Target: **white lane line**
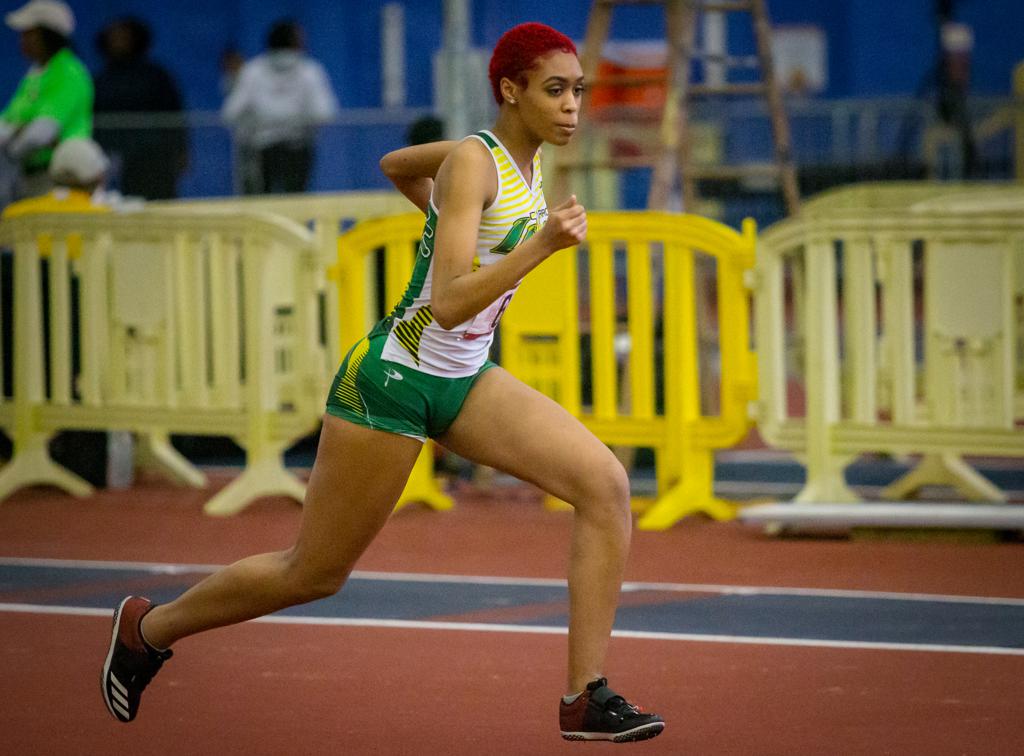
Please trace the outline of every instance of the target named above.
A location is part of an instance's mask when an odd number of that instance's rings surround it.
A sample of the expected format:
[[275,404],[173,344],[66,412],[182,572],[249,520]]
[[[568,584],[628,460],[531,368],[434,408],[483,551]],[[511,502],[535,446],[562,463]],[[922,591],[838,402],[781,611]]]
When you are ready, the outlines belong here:
[[[1014,606],[1024,606],[1024,598],[918,593],[788,587],[632,581],[623,583],[622,592],[656,591],[690,593],[714,593],[726,595],[757,596],[806,596],[813,597],[913,601]],[[98,569],[145,572],[152,574],[180,574],[213,573],[225,565],[159,563],[143,562],[0,557],[0,566],[55,568],[62,569]],[[567,588],[565,579],[398,572],[360,571],[351,572],[352,579],[366,580],[477,585],[526,586]]]
[[138,571],[163,574],[181,574],[201,572],[211,573],[225,566],[216,564],[188,564],[118,561],[86,560],[39,558],[0,557],[0,566],[16,566],[68,569],[103,569],[115,571]]
[[[845,649],[1017,656],[1024,656],[1024,649],[990,646],[872,642],[730,635],[614,630],[611,636],[619,638],[710,643]],[[254,622],[292,625],[457,631],[551,635],[567,635],[567,628],[558,626],[539,626],[500,624],[422,621],[389,619],[313,617],[273,615],[252,620]],[[101,616],[108,619],[112,614],[112,610],[85,607],[0,603],[0,612],[77,616]]]

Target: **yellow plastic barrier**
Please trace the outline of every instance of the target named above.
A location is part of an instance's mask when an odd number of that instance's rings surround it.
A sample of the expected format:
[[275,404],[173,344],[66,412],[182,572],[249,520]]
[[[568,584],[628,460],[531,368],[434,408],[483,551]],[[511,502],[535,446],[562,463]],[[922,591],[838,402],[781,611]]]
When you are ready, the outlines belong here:
[[[231,436],[246,450],[246,469],[205,505],[208,514],[233,514],[259,496],[282,494],[302,500],[305,486],[283,467],[283,450],[317,428],[329,375],[319,334],[318,256],[310,232],[289,220],[269,216],[223,212],[144,212],[129,214],[25,216],[0,223],[0,242],[14,249],[14,398],[0,406],[0,425],[13,436],[14,456],[0,471],[0,500],[27,484],[53,484],[81,497],[92,488],[48,458],[47,440],[64,429],[126,430],[139,435],[141,460],[192,486],[205,486],[205,477],[168,444],[169,433]],[[49,291],[50,343],[43,345],[42,286]],[[81,317],[71,321],[70,281],[78,278]],[[45,234],[52,240],[46,275],[42,274],[38,239]],[[73,373],[72,332],[76,330],[80,346],[80,369]],[[72,260],[67,253],[69,237],[80,239],[81,254]]]
[[[371,326],[388,312],[400,299],[411,277],[414,266],[417,246],[423,232],[424,216],[420,212],[389,217],[378,218],[362,221],[339,238],[337,246],[337,263],[329,273],[337,285],[339,349],[348,349],[368,332]],[[436,510],[450,510],[453,506],[453,500],[442,491],[434,474],[433,445],[427,442],[423,448],[395,509],[418,501]],[[382,277],[383,288],[378,287],[378,272]],[[378,251],[382,256],[378,265]]]
[[[594,406],[586,409],[581,404],[580,321],[576,253],[568,249],[557,254],[528,276],[501,323],[502,363],[516,375],[563,404],[608,444],[656,448],[659,497],[639,522],[644,529],[666,529],[689,513],[703,512],[722,520],[734,516],[734,506],[713,496],[713,450],[735,444],[749,430],[748,405],[756,393],[755,361],[749,347],[749,299],[744,275],[753,267],[754,225],[748,222],[742,235],[729,228],[701,218],[660,213],[590,213],[588,229],[589,296],[590,316],[585,324],[592,338]],[[401,296],[411,274],[423,222],[420,214],[365,220],[339,239],[338,298],[343,303],[338,328],[343,345],[351,345]],[[720,414],[702,414],[698,365],[697,257],[714,259],[721,361]],[[421,500],[438,509],[452,506],[434,481],[430,450],[425,450],[398,505]],[[626,251],[628,294],[626,331],[617,335],[615,296],[614,248],[620,242]],[[629,335],[628,409],[622,412],[615,341]],[[664,367],[664,412],[656,409],[655,363],[659,324],[663,326],[660,360]],[[378,249],[383,253],[383,291],[377,292],[374,257]],[[662,279],[664,291],[659,307],[652,294]]]
[[[923,463],[885,493],[899,499],[927,484],[955,485],[970,499],[1003,500],[1005,495],[965,463],[960,455],[1024,456],[1024,436],[1018,427],[1024,419],[1024,362],[1020,347],[1024,334],[1019,302],[1024,298],[1024,186],[967,186],[926,184],[855,187],[806,204],[803,214],[766,229],[759,240],[756,295],[760,375],[759,430],[770,443],[804,456],[808,481],[796,500],[808,502],[848,502],[860,499],[844,482],[844,467],[861,453],[924,453]],[[806,413],[794,412],[790,400],[794,387],[804,389]],[[920,292],[915,285],[915,269],[922,271]]]
[[[742,233],[701,217],[655,212],[588,213],[588,239],[580,250],[562,250],[528,275],[501,322],[502,365],[526,382],[555,399],[582,420],[603,442],[613,445],[656,449],[657,498],[638,520],[641,529],[664,530],[691,513],[704,513],[718,520],[735,516],[735,506],[713,496],[714,451],[734,445],[749,431],[748,405],[756,396],[756,362],[750,348],[748,275],[754,264],[755,226],[747,220]],[[713,282],[720,362],[719,413],[711,414],[702,407],[702,383],[714,378],[700,375],[699,321],[708,315],[698,308],[700,287]],[[585,368],[589,373],[593,402],[583,406],[580,392]],[[588,369],[581,363],[580,342],[584,334],[589,335],[591,360]],[[663,411],[658,408],[657,372],[663,374]],[[620,375],[616,347],[625,357],[625,369]]]

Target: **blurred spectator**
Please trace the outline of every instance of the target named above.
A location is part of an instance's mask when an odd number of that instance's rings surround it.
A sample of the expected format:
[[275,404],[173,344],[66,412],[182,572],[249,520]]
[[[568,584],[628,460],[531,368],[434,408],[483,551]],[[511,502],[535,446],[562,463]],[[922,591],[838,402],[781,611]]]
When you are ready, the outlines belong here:
[[307,189],[313,164],[315,128],[336,116],[339,107],[323,66],[305,54],[302,29],[294,21],[280,21],[272,27],[267,40],[268,51],[246,63],[239,73],[237,81],[222,109],[222,115],[233,128],[241,150],[243,191],[247,194],[303,192]]
[[8,161],[8,172],[18,174],[12,190],[16,198],[43,195],[52,185],[47,169],[56,144],[65,139],[90,136],[92,129],[93,85],[86,69],[70,48],[70,37],[75,27],[75,18],[67,4],[58,0],[32,0],[4,17],[7,26],[20,33],[21,52],[32,64],[7,106],[0,114],[0,145]]
[[152,199],[169,199],[177,196],[177,183],[188,162],[187,136],[182,115],[182,99],[177,84],[169,72],[148,58],[153,35],[147,24],[135,17],[123,17],[112,22],[97,34],[96,46],[106,63],[95,79],[95,110],[96,114],[147,113],[159,114],[152,123],[126,124],[122,127],[102,127],[96,130],[96,138],[119,167],[120,189],[123,194]]
[[244,57],[238,49],[232,44],[226,47],[222,52],[219,63],[221,75],[220,82],[221,94],[226,97],[230,94],[246,61]]
[[110,162],[100,146],[90,138],[74,138],[62,141],[53,152],[48,171],[55,188],[42,195],[18,201],[5,208],[2,215],[3,220],[34,213],[76,212],[104,212],[110,209],[101,190],[108,174]]
[[940,0],[937,4],[940,42],[940,59],[938,69],[938,114],[942,121],[957,131],[960,137],[960,167],[953,178],[969,178],[975,175],[977,167],[977,154],[968,105],[972,54],[974,46],[974,36],[971,27],[953,20],[954,0]]
[[417,145],[440,141],[444,139],[444,122],[435,116],[429,115],[418,119],[411,124],[406,135],[408,145]]

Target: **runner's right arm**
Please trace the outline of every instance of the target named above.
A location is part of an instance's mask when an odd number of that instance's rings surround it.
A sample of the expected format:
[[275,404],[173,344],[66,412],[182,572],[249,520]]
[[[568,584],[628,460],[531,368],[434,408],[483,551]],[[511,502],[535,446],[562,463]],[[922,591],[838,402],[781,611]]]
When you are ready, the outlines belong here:
[[454,141],[438,141],[407,147],[387,153],[380,161],[380,168],[396,188],[425,214],[436,175],[441,164],[458,142]]
[[586,236],[586,212],[573,196],[549,212],[548,220],[532,237],[515,248],[500,261],[474,270],[473,260],[476,253],[477,236],[483,211],[493,201],[497,188],[497,173],[492,159],[481,143],[469,139],[455,149],[438,174],[436,201],[439,213],[434,252],[434,265],[431,293],[431,306],[434,318],[441,327],[450,329],[477,315],[515,285],[531,270],[556,251],[579,244]]

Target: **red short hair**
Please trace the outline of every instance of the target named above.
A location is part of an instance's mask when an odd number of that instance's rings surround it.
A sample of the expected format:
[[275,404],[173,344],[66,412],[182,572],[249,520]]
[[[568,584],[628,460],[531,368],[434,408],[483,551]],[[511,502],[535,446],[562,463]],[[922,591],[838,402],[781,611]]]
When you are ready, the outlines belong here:
[[503,101],[500,86],[501,78],[507,78],[514,81],[522,81],[522,75],[536,64],[538,58],[552,52],[567,52],[577,56],[577,51],[573,43],[567,36],[547,25],[535,22],[529,22],[515,26],[504,33],[495,46],[489,65],[489,77],[495,99],[499,106]]

